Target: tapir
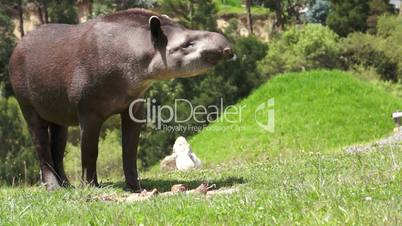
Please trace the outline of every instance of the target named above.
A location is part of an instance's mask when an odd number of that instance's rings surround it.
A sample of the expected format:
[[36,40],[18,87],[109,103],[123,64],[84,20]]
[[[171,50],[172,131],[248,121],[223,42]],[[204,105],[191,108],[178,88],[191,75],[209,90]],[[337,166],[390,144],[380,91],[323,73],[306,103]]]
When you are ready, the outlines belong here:
[[211,69],[217,64],[234,56],[231,44],[223,35],[213,32],[188,29],[166,16],[143,9],[129,9],[94,19],[78,25],[54,24],[45,24],[27,34],[14,49],[9,63],[10,79],[14,92],[29,129],[39,160],[42,182],[48,190],[70,185],[64,169],[63,162],[67,136],[69,126],[80,125],[82,176],[83,183],[98,186],[96,165],[98,153],[98,143],[101,126],[106,119],[115,114],[120,114],[122,135],[122,162],[125,179],[129,188],[136,192],[141,191],[137,170],[137,149],[142,122],[132,118],[140,118],[144,111],[138,103],[129,113],[130,103],[142,97],[154,81],[199,75]]

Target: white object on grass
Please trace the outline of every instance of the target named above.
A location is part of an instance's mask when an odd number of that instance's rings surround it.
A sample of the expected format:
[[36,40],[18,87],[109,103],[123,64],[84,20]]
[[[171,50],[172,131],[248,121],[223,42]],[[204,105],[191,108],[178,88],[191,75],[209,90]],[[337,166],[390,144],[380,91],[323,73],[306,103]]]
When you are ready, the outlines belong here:
[[173,147],[173,152],[176,156],[176,168],[179,170],[188,170],[194,168],[198,168],[201,166],[201,162],[197,157],[192,151],[190,146],[184,137],[181,136],[177,138]]

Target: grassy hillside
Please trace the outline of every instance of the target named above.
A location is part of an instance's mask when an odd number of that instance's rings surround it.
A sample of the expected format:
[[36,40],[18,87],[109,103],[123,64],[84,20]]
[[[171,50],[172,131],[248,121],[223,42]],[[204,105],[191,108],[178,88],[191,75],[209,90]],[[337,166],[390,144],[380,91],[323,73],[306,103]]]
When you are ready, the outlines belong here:
[[[402,192],[402,151],[400,147],[385,148],[368,153],[350,154],[339,151],[339,147],[358,142],[366,142],[389,133],[393,127],[389,114],[402,105],[400,100],[364,82],[357,80],[343,72],[316,71],[303,73],[282,75],[269,81],[238,105],[246,104],[241,123],[216,122],[191,140],[194,150],[207,164],[203,169],[189,172],[146,172],[141,174],[142,187],[149,189],[156,188],[160,191],[168,191],[173,184],[182,183],[194,188],[206,180],[220,188],[227,187],[238,188],[237,193],[209,198],[193,195],[179,195],[172,197],[158,197],[139,203],[112,202],[100,201],[99,197],[107,195],[118,196],[129,195],[124,190],[122,178],[116,178],[109,183],[103,183],[103,188],[87,188],[65,189],[50,193],[46,192],[43,187],[0,187],[0,225],[208,225],[343,225],[399,225],[402,220],[402,205],[400,201]],[[254,119],[254,109],[271,97],[275,97],[275,133],[269,133],[259,128]],[[265,119],[263,111],[256,119]],[[216,131],[231,126],[232,130]],[[236,131],[241,125],[243,130]]]
[[[204,131],[191,139],[193,150],[208,163],[216,163],[231,159],[237,159],[252,158],[261,154],[270,156],[280,153],[305,151],[312,152],[332,152],[350,144],[370,141],[390,133],[395,125],[391,119],[391,113],[402,108],[402,101],[375,87],[368,83],[358,80],[348,73],[337,71],[315,71],[311,72],[290,74],[278,76],[269,81],[236,106],[245,106],[241,123],[218,122],[211,125]],[[265,131],[257,125],[255,118],[262,122],[266,121],[268,110],[275,109],[275,129],[273,133]],[[274,97],[275,105],[255,115],[256,108]]]

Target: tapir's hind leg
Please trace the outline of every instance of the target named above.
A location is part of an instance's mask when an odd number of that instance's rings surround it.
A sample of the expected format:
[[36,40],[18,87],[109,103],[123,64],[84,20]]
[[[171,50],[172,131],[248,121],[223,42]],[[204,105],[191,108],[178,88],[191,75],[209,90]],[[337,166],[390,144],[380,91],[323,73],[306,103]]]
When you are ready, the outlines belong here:
[[29,107],[22,107],[22,111],[27,122],[34,146],[37,152],[40,164],[42,182],[43,182],[48,190],[54,190],[60,187],[56,173],[51,151],[50,144],[49,129],[50,123],[42,119],[39,115],[33,108]]
[[55,124],[51,123],[50,126],[50,144],[51,150],[54,166],[54,168],[58,176],[59,182],[61,186],[65,187],[70,186],[70,184],[65,173],[63,160],[64,156],[67,139],[68,127]]

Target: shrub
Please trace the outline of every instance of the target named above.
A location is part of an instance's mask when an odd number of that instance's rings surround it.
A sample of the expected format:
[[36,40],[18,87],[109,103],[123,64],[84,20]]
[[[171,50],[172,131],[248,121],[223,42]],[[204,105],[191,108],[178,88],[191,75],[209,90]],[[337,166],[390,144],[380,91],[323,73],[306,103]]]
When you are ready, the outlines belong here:
[[39,171],[36,154],[32,149],[31,140],[25,122],[19,109],[18,104],[15,98],[6,98],[0,95],[0,162],[1,160],[0,169],[0,182],[4,184],[27,183],[34,183],[38,181],[39,177]]
[[365,67],[373,67],[383,80],[387,80],[396,82],[402,80],[402,48],[399,41],[402,39],[402,30],[401,19],[395,16],[383,16],[379,18],[377,29],[377,35],[373,35],[360,33],[353,33],[341,41],[342,50],[342,54],[350,68],[356,65],[362,65]]
[[380,17],[379,17],[377,25],[377,35],[382,37],[385,38],[386,38],[392,35],[397,31],[399,31],[399,33],[402,29],[402,17],[389,15],[384,15]]
[[342,40],[343,56],[345,57],[347,64],[351,67],[354,65],[361,65],[365,67],[374,67],[384,80],[390,80],[397,81],[397,69],[395,63],[392,62],[392,59],[389,59],[383,49],[381,48],[383,40],[382,39],[368,34],[358,33],[353,33],[346,38]]
[[11,85],[10,85],[8,77],[8,67],[9,59],[12,53],[12,51],[15,45],[15,38],[13,34],[14,27],[10,16],[5,13],[1,8],[0,11],[0,83],[3,83],[5,86],[4,95],[9,97],[12,93]]
[[269,45],[268,52],[265,58],[257,64],[259,69],[264,75],[271,75],[288,71],[300,71],[318,68],[334,68],[339,67],[339,55],[338,36],[327,27],[319,24],[308,24],[300,28],[294,27],[276,37]]
[[376,35],[385,39],[382,43],[382,48],[389,59],[392,59],[393,63],[396,65],[397,69],[398,80],[402,80],[402,47],[401,43],[402,37],[402,18],[399,16],[382,16],[378,22],[378,35]]

